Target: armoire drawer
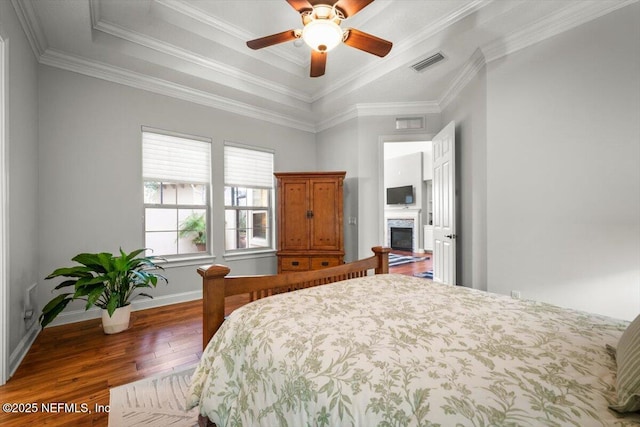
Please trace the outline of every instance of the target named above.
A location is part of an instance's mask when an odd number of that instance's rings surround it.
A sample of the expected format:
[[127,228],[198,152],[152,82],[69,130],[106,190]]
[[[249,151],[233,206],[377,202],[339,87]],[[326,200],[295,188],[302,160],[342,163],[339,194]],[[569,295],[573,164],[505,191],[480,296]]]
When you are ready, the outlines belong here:
[[315,270],[330,267],[337,266],[342,264],[341,257],[317,257],[311,258],[311,270]]
[[282,271],[306,271],[310,269],[310,263],[308,257],[280,257],[280,267]]

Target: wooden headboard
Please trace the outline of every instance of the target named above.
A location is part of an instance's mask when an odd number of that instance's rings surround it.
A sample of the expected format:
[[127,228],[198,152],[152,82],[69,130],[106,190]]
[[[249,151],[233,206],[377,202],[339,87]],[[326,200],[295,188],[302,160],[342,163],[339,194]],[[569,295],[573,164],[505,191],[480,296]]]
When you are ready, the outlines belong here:
[[223,265],[214,265],[201,267],[197,270],[203,279],[203,349],[207,344],[224,321],[225,305],[225,297],[244,294],[249,294],[252,301],[271,295],[335,282],[348,279],[365,276],[371,271],[377,274],[388,273],[388,255],[391,249],[377,246],[372,248],[374,255],[368,258],[334,267],[310,271],[284,273],[276,275],[244,276],[226,277],[231,270]]

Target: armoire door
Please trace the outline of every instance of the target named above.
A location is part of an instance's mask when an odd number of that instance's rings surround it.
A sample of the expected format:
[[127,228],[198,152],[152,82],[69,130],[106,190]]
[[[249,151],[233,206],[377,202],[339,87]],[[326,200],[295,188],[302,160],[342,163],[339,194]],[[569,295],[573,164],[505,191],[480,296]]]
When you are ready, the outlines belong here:
[[341,241],[342,235],[341,231],[342,213],[342,194],[340,186],[343,182],[333,179],[329,180],[317,179],[310,180],[310,209],[311,213],[310,224],[310,249],[321,250],[340,250],[342,247]]
[[290,180],[282,182],[279,195],[282,199],[279,204],[280,209],[279,216],[279,232],[281,233],[280,246],[279,250],[300,250],[309,249],[309,230],[310,226],[309,215],[309,180]]

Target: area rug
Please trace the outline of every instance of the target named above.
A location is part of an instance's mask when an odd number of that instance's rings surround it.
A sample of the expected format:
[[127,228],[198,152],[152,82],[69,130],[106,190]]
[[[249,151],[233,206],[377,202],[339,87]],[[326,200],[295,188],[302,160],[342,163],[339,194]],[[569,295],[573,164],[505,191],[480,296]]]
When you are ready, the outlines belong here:
[[391,253],[389,255],[389,267],[421,261],[429,259],[429,257],[423,257],[403,256]]
[[169,372],[110,389],[110,400],[109,427],[152,426],[173,426],[186,427],[197,426],[198,410],[195,408],[187,412],[185,408],[186,396],[195,367],[177,372]]
[[429,279],[433,279],[433,270],[429,270],[429,271],[417,273],[414,274],[415,277],[417,277]]

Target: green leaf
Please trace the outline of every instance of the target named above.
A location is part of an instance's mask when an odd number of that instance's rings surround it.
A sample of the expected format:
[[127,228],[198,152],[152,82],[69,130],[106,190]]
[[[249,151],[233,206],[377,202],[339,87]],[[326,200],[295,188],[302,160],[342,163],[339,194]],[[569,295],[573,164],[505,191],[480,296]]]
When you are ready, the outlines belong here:
[[103,266],[103,260],[110,259],[112,255],[109,253],[100,253],[96,254],[86,253],[81,253],[72,258],[72,261],[74,261],[84,265],[99,273],[103,273],[108,270],[108,264]]
[[[133,251],[129,254],[127,256],[128,259],[130,260],[135,258],[141,253],[145,251],[147,249],[141,248],[143,249],[138,249]],[[124,256],[124,252],[122,252],[123,254]]]
[[59,268],[55,270],[44,279],[50,279],[61,276],[74,277],[82,277],[91,276],[92,269],[88,267],[84,266],[77,266],[73,267],[69,267]]
[[88,293],[87,299],[87,303],[85,309],[86,310],[87,310],[92,307],[91,306],[95,305],[98,300],[100,297],[104,292],[104,288],[101,286],[96,286],[92,291]]
[[107,310],[110,318],[112,316],[115,311],[119,306],[119,294],[115,293],[113,294],[112,294],[107,304]]
[[96,253],[80,253],[71,259],[80,264],[76,266],[60,268],[53,271],[46,279],[50,279],[61,276],[68,278],[56,286],[56,290],[70,286],[75,287],[75,293],[59,294],[46,305],[41,317],[44,326],[50,322],[74,299],[86,299],[86,310],[93,305],[107,309],[111,317],[116,308],[127,305],[132,298],[139,295],[152,298],[151,295],[142,293],[134,296],[133,291],[138,288],[151,288],[157,285],[158,280],[168,281],[164,276],[147,271],[153,269],[164,269],[154,264],[154,260],[165,260],[161,257],[150,257],[140,256],[146,249],[137,249],[128,254],[120,247],[119,256],[114,257],[111,253],[106,252]]
[[63,300],[67,297],[71,295],[73,295],[69,293],[63,293],[65,294],[60,294],[55,297],[50,301],[47,303],[43,309],[43,312],[47,312],[50,311]]
[[142,296],[147,297],[153,299],[153,296],[149,294],[144,293],[140,293],[136,296]]
[[78,281],[76,280],[66,280],[57,285],[54,289],[55,290],[61,289],[61,288],[69,286],[73,286]]
[[43,311],[39,318],[40,323],[42,328],[43,328],[53,321],[58,314],[63,311],[72,299],[68,297],[71,294],[61,294],[48,303],[43,310]]

